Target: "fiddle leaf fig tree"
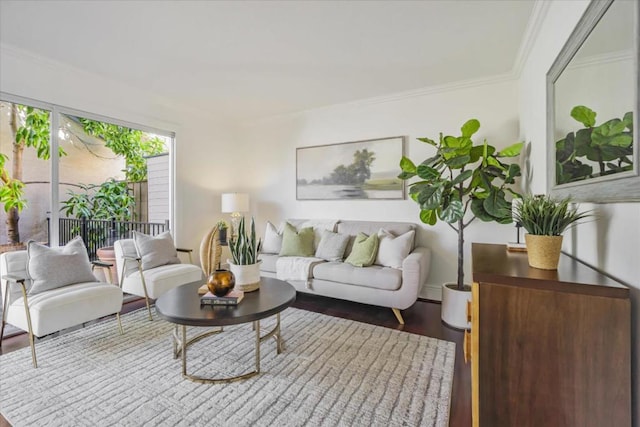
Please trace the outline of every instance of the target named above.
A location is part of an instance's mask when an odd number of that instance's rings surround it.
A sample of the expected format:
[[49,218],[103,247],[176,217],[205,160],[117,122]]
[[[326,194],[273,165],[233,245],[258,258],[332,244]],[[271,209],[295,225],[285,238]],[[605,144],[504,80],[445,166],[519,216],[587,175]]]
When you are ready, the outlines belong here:
[[[403,156],[400,162],[401,173],[398,177],[403,180],[409,180],[416,177],[420,179],[410,183],[410,197],[420,206],[420,221],[433,226],[438,220],[445,221],[458,235],[458,264],[457,289],[464,290],[464,231],[476,218],[488,222],[494,221],[503,224],[512,223],[511,203],[507,198],[507,192],[513,197],[521,196],[509,186],[515,184],[515,178],[521,175],[520,167],[517,163],[508,163],[506,159],[519,156],[524,143],[520,142],[498,151],[485,140],[482,144],[474,145],[471,138],[480,128],[479,120],[471,119],[462,126],[460,137],[440,134],[438,142],[428,138],[418,138],[418,140],[435,147],[437,153],[418,164]],[[468,216],[469,209],[472,215]]]

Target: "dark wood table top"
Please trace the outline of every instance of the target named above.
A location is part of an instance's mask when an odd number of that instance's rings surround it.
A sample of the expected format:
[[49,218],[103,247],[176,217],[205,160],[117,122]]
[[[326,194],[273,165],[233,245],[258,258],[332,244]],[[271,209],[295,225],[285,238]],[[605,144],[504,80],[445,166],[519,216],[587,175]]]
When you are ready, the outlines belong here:
[[260,289],[253,292],[245,292],[244,298],[238,305],[222,306],[201,305],[197,289],[206,282],[202,281],[192,282],[172,289],[159,297],[155,304],[158,315],[169,322],[182,325],[199,326],[217,326],[232,325],[250,322],[270,317],[282,311],[294,303],[296,296],[296,291],[289,283],[273,278],[261,277]]
[[629,298],[629,288],[624,285],[569,256],[565,254],[561,254],[558,270],[545,270],[534,268],[529,266],[526,252],[508,252],[505,245],[473,243],[472,248],[473,270],[473,281],[478,282],[501,283],[512,285],[525,286],[537,289],[577,293],[620,298]]

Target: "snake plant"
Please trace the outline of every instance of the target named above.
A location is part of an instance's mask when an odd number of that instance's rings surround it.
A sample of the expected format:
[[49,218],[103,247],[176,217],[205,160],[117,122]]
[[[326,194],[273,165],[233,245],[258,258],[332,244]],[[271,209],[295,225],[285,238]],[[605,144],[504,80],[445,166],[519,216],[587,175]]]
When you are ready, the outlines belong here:
[[258,256],[261,246],[261,239],[256,240],[255,223],[253,217],[251,220],[250,229],[247,233],[245,226],[245,220],[243,216],[239,223],[237,235],[232,236],[229,245],[234,264],[239,265],[251,265],[258,262]]
[[517,222],[521,224],[529,234],[538,235],[558,236],[562,235],[564,231],[576,225],[578,221],[593,215],[589,212],[578,212],[577,207],[570,207],[571,198],[569,197],[559,200],[555,200],[549,196],[543,195],[524,195],[521,203],[516,205],[513,215]]

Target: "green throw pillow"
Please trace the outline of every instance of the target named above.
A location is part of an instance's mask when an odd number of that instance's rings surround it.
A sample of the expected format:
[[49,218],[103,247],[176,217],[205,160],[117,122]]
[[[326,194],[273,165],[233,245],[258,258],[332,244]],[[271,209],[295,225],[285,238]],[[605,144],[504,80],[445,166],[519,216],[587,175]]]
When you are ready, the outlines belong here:
[[283,232],[281,249],[279,255],[284,256],[312,257],[315,255],[314,244],[314,232],[312,227],[303,228],[298,231],[295,227],[286,222]]
[[376,259],[377,251],[378,251],[379,239],[377,234],[372,234],[370,237],[363,233],[358,233],[355,239],[353,247],[345,262],[353,265],[357,267],[364,267],[371,266]]

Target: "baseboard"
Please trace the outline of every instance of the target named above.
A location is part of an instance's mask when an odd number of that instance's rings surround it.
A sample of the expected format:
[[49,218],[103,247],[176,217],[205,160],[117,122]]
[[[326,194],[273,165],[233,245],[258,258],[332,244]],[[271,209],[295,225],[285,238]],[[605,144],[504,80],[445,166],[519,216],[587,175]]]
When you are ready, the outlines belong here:
[[432,301],[442,301],[442,289],[441,285],[431,284],[427,284],[423,286],[419,295],[419,298]]

